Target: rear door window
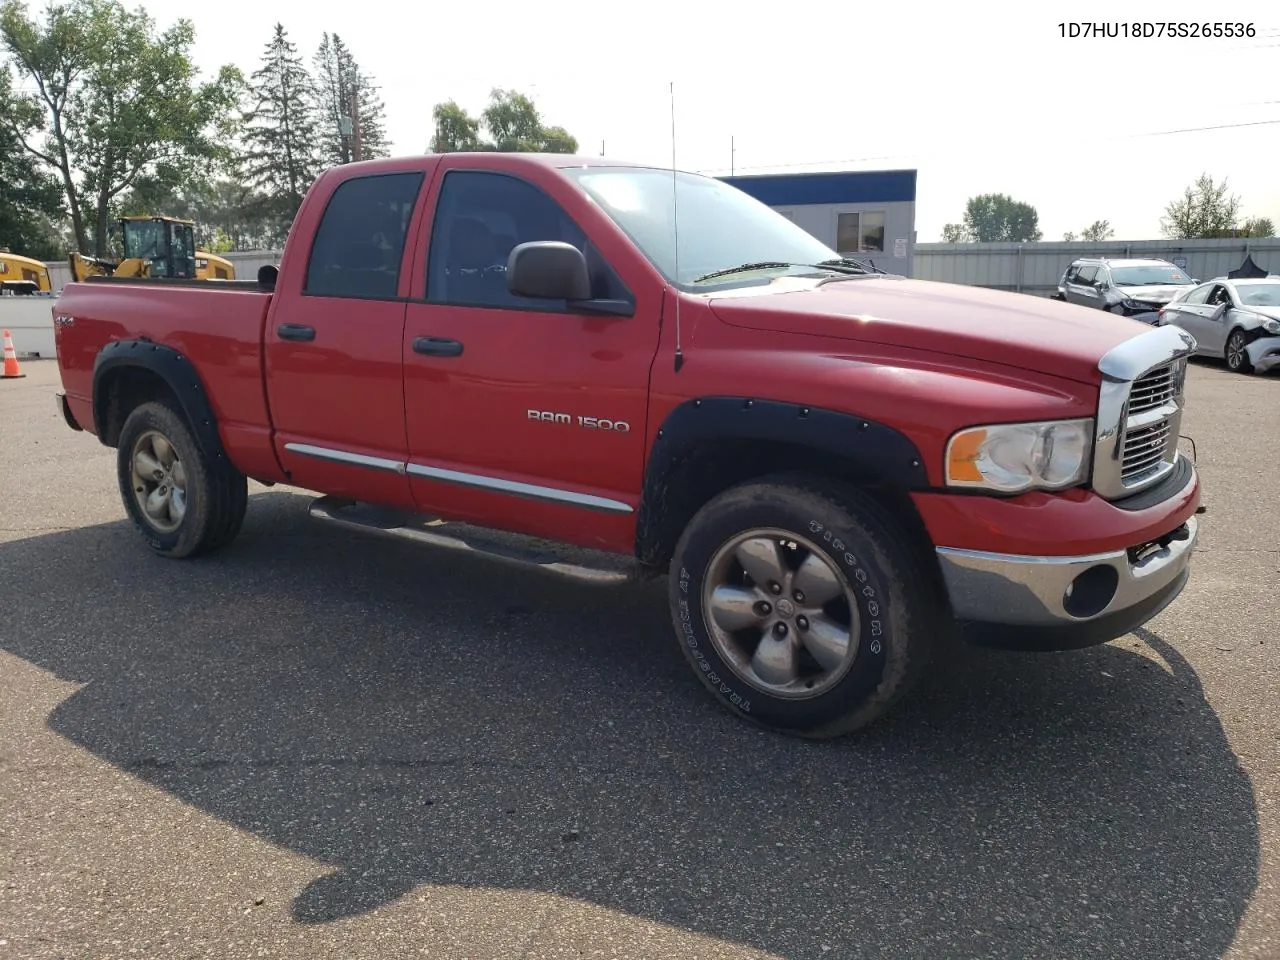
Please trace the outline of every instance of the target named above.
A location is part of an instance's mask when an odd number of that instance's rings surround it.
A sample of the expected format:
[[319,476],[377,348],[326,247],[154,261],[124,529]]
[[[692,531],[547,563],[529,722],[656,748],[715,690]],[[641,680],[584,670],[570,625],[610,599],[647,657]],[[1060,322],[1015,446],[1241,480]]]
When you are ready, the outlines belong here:
[[312,246],[304,290],[304,295],[366,299],[393,299],[398,296],[400,273],[408,227],[425,176],[420,171],[356,177],[343,182],[330,197]]

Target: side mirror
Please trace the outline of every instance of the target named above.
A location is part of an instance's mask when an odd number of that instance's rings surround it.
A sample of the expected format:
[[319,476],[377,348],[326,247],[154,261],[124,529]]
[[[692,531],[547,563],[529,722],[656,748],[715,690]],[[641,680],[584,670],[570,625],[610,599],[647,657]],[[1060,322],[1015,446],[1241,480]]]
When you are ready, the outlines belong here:
[[1220,320],[1227,310],[1229,305],[1226,303],[1219,303],[1215,308],[1211,316],[1211,320],[1215,321]]
[[558,241],[536,241],[518,244],[511,251],[507,263],[506,274],[508,290],[515,296],[540,299],[563,299],[570,302],[588,300],[592,294],[588,268],[583,253],[571,244]]
[[267,290],[274,290],[278,276],[278,269],[275,265],[267,264],[260,267],[257,272],[257,281],[259,286]]

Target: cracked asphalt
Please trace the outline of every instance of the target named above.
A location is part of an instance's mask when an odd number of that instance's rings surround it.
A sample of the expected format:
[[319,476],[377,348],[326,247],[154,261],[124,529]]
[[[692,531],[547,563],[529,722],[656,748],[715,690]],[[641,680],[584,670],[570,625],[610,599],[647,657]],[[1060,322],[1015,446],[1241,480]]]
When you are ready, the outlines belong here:
[[1184,430],[1194,438],[1209,505],[1192,581],[1178,601],[1139,633],[1088,651],[1048,655],[951,650],[911,702],[862,737],[812,745],[754,730],[710,704],[678,654],[659,586],[583,586],[546,574],[329,529],[307,518],[304,492],[254,487],[243,535],[223,554],[193,563],[151,557],[123,518],[110,450],[62,425],[51,398],[59,380],[53,361],[24,361],[25,379],[0,383],[0,958],[569,958],[1277,958],[1280,954],[1280,515],[1280,376],[1241,378],[1208,361],[1192,365]]

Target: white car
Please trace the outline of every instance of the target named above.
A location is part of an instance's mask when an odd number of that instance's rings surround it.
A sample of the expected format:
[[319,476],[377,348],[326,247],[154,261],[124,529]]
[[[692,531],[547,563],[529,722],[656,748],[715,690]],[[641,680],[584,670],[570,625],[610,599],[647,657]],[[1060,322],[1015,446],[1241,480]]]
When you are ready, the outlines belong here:
[[1232,279],[1220,277],[1205,282],[1182,294],[1160,309],[1157,324],[1177,326],[1191,334],[1197,344],[1196,355],[1225,357],[1229,369],[1236,373],[1263,372],[1280,365],[1280,275],[1254,279]]

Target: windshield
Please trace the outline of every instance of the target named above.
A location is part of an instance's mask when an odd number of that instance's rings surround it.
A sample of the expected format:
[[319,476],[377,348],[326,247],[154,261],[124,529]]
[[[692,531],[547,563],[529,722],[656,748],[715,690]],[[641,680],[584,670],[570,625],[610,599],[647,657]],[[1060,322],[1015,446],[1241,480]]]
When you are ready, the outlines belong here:
[[1191,285],[1194,281],[1174,265],[1142,265],[1140,266],[1111,266],[1111,272],[1114,283],[1118,286],[1176,285]]
[[162,222],[152,221],[126,221],[123,226],[124,233],[123,242],[124,255],[126,259],[139,258],[150,260],[162,256],[165,248],[165,226]]
[[[746,273],[715,278],[697,285],[696,280],[714,272],[746,264],[813,264],[840,258],[838,254],[785,217],[736,188],[712,178],[666,170],[617,167],[564,169],[637,245],[667,280],[699,290],[709,284],[742,284],[760,281]],[[772,276],[815,272],[802,266],[760,266]],[[678,277],[673,229],[673,192],[678,216]]]
[[1236,283],[1236,290],[1242,304],[1247,306],[1280,307],[1280,283]]

